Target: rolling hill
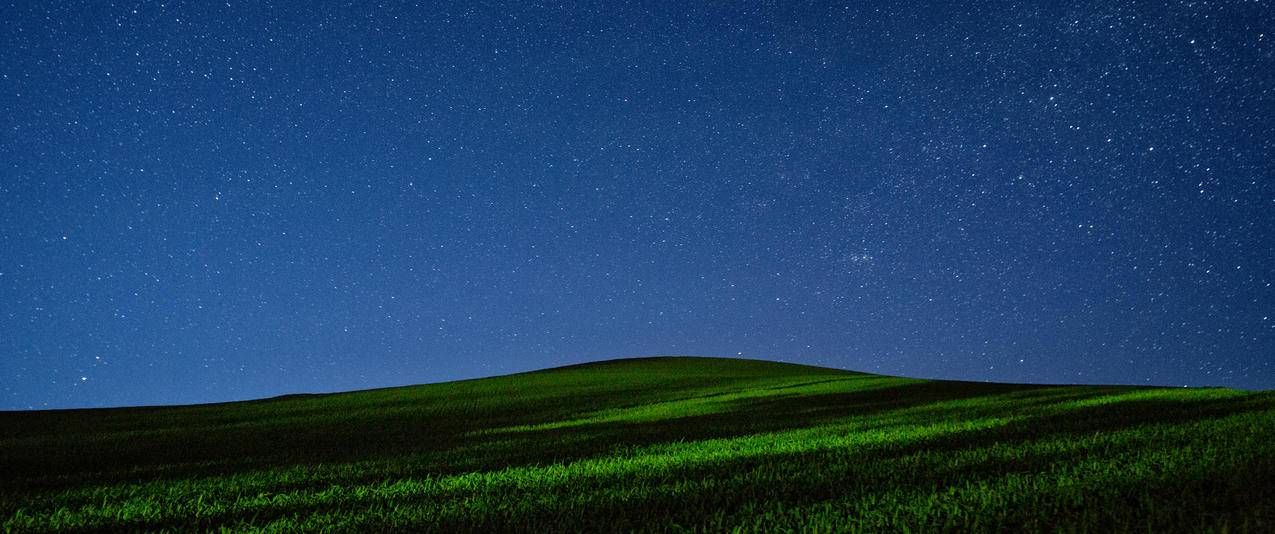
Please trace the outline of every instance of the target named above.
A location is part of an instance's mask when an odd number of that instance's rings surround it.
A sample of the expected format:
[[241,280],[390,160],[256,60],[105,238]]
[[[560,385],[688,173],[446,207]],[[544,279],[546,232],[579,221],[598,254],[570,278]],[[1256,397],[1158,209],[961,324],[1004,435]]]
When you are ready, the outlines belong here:
[[1275,393],[1223,389],[1015,385],[906,379],[763,361],[673,357],[617,360],[499,377],[429,385],[196,406],[0,413],[0,525],[6,532],[189,529],[517,531],[822,530],[1004,530],[1275,531]]

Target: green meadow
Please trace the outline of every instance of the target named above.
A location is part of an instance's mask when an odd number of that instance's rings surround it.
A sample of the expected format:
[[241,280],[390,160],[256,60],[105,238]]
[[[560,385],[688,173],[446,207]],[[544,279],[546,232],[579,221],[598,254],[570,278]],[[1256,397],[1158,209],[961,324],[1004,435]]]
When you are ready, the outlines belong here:
[[479,532],[666,531],[1188,531],[1275,532],[1275,393],[1223,389],[1014,385],[908,379],[762,361],[700,358],[649,358],[604,362],[486,379],[326,395],[291,396],[257,401],[192,406],[0,413],[0,524],[6,532],[138,530],[399,531]]

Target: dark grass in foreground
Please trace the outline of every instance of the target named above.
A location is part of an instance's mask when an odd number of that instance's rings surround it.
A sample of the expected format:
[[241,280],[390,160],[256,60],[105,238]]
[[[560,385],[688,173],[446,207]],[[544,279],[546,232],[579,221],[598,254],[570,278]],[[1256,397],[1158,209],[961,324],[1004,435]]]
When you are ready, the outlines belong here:
[[351,393],[202,406],[0,414],[0,520],[5,531],[231,528],[472,531],[683,530],[1000,530],[1275,531],[1275,395],[1219,389],[1007,385],[915,380],[759,361],[693,358],[657,358],[615,361],[489,379]]

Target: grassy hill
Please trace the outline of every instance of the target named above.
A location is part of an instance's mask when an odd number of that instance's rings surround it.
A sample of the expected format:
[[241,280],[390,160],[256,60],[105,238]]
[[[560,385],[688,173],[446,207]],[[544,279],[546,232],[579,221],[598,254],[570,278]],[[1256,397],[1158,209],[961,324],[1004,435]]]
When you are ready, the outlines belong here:
[[1275,531],[1275,394],[1217,389],[1013,385],[915,380],[761,361],[698,358],[654,358],[611,361],[480,380],[326,395],[293,396],[249,402],[177,407],[0,413],[0,526],[6,531],[229,528],[477,531],[680,530],[1018,530]]

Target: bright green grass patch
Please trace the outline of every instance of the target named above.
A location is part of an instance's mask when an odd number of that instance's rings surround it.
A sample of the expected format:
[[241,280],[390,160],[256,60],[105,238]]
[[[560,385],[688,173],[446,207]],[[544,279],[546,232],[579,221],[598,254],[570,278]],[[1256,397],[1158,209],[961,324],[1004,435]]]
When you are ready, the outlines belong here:
[[1209,389],[1003,385],[912,380],[757,361],[691,358],[660,358],[611,362],[481,380],[353,393],[191,407],[0,414],[0,523],[6,531],[218,529],[312,530],[557,531],[604,530],[878,531],[883,530],[1193,530],[1270,531],[1275,524],[1274,399],[1271,394]]

